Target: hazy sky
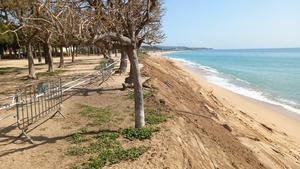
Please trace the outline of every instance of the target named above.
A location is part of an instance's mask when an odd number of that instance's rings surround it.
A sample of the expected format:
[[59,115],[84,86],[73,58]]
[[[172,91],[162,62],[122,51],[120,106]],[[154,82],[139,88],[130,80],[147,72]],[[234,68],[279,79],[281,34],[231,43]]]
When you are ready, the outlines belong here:
[[226,48],[269,48],[292,47],[300,47],[300,0],[164,0],[164,4],[166,11],[163,21],[163,29],[168,38],[164,41],[163,45],[181,45],[199,47]]

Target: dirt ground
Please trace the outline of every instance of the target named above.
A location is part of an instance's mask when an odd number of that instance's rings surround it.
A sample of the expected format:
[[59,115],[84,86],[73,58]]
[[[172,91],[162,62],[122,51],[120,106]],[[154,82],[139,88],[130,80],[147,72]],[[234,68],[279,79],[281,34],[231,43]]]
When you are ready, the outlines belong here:
[[[27,66],[27,59],[9,60],[3,59],[5,60],[0,60],[0,68],[16,68],[17,70],[10,73],[0,74],[0,98],[5,97],[3,96],[8,96],[14,93],[16,88],[23,85],[29,84],[35,82],[31,80],[27,80],[28,71]],[[64,70],[59,75],[63,77],[70,78],[69,74],[70,75],[81,74],[85,74],[94,71],[95,66],[98,64],[103,57],[101,56],[92,55],[88,56],[80,55],[77,57],[75,57],[75,61],[73,64],[71,61],[71,57],[65,57],[65,68],[58,68],[59,62],[59,57],[53,57],[54,67],[55,70]],[[40,64],[36,58],[34,61],[35,65],[36,73],[42,73],[47,71],[48,67],[44,63],[44,59]],[[39,76],[39,81],[50,77]]]
[[[73,165],[77,165],[81,162],[85,162],[89,157],[81,157],[73,158],[65,155],[65,150],[73,145],[68,140],[72,134],[83,128],[88,128],[88,136],[100,130],[117,130],[120,128],[134,126],[134,120],[132,115],[133,111],[133,101],[128,98],[128,91],[123,92],[119,90],[122,86],[122,82],[125,80],[125,75],[116,75],[100,86],[96,83],[81,88],[85,90],[99,89],[100,87],[106,89],[106,91],[98,92],[83,93],[79,92],[64,102],[62,110],[62,114],[66,117],[64,118],[58,114],[53,118],[44,118],[37,124],[42,124],[34,130],[28,133],[34,141],[34,144],[29,143],[24,137],[20,138],[16,137],[22,132],[16,128],[15,116],[0,122],[0,168],[12,169],[25,168],[69,168]],[[79,113],[81,110],[81,105],[87,105],[97,107],[110,107],[113,111],[113,119],[105,124],[98,126],[90,125],[91,121],[87,118],[83,118]],[[68,65],[64,69],[69,71],[60,76],[67,76],[81,74],[86,74],[95,71],[94,69],[101,59],[99,56],[84,56],[78,58],[74,64]],[[26,72],[22,72],[16,79],[19,83],[18,79],[26,76]],[[37,69],[42,71],[46,70],[45,66],[42,68]],[[10,63],[10,66],[14,66],[12,61],[6,61]]]
[[[142,74],[145,79],[150,79],[145,81],[144,86],[153,91],[151,99],[145,101],[158,103],[164,106],[162,113],[171,117],[165,122],[158,125],[161,130],[149,140],[139,141],[121,140],[125,146],[146,145],[151,148],[136,161],[124,161],[105,168],[124,169],[154,168],[161,169],[218,168],[222,169],[276,168],[300,168],[298,146],[294,150],[282,147],[281,142],[274,140],[269,131],[261,132],[258,128],[266,130],[262,125],[258,125],[252,118],[226,107],[209,91],[205,90],[185,72],[176,66],[172,61],[157,57],[146,57],[141,60],[143,65]],[[68,168],[82,163],[89,159],[90,155],[76,156],[67,156],[65,152],[72,144],[68,139],[70,135],[83,128],[88,128],[87,135],[92,135],[100,130],[116,130],[135,126],[133,113],[134,107],[133,100],[127,98],[131,90],[119,90],[126,75],[115,75],[101,87],[106,90],[99,92],[91,92],[87,94],[78,93],[63,103],[63,112],[65,119],[58,115],[44,123],[36,129],[29,133],[35,142],[33,145],[22,139],[15,140],[20,131],[16,129],[14,125],[4,128],[0,125],[0,168],[16,169],[23,168],[37,169]],[[79,115],[81,104],[99,107],[108,107],[112,108],[113,119],[105,124],[90,126],[90,120]],[[253,141],[252,145],[264,145],[275,149],[271,151],[262,153],[260,157],[250,148],[242,144],[245,139]],[[87,89],[98,89],[99,85],[89,85]],[[95,60],[81,60],[85,62],[95,62]],[[86,63],[92,68],[96,65]],[[85,71],[86,66],[82,66],[82,71]],[[273,158],[262,158],[270,155]],[[271,159],[271,161],[265,161],[261,159]],[[274,163],[273,168],[269,163]],[[286,160],[277,160],[281,158]]]

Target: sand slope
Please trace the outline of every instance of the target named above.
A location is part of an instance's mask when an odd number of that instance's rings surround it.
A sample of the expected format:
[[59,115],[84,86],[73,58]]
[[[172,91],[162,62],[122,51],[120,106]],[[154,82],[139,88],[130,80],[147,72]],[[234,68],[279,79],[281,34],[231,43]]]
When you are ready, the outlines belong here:
[[[177,143],[179,149],[181,150],[182,158],[189,162],[190,168],[263,168],[263,166],[269,168],[300,168],[299,157],[299,141],[295,132],[299,127],[299,123],[289,118],[275,112],[257,103],[244,99],[245,103],[240,101],[241,98],[236,97],[214,90],[213,86],[202,80],[196,79],[193,75],[181,69],[183,68],[173,61],[161,57],[153,56],[144,60],[145,67],[144,72],[145,75],[152,77],[151,82],[154,87],[158,89],[158,97],[164,98],[172,111],[179,115],[170,130],[174,136],[173,141]],[[235,99],[234,103],[243,105],[237,107],[230,102]],[[276,125],[278,120],[286,124]],[[266,115],[264,116],[256,115],[262,112]],[[282,128],[280,127],[288,125],[288,127]],[[275,124],[268,124],[273,121]]]

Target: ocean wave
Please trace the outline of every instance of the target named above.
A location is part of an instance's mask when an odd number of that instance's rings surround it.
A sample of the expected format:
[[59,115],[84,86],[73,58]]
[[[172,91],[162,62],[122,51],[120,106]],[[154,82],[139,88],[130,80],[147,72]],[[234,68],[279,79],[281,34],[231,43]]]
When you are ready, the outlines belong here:
[[230,80],[220,77],[216,76],[206,76],[207,80],[210,81],[210,82],[223,87],[233,92],[250,98],[261,101],[267,103],[283,107],[284,108],[289,111],[299,114],[300,114],[300,110],[294,107],[299,106],[298,104],[292,101],[284,99],[278,98],[273,98],[273,99],[266,97],[264,92],[258,91],[250,88],[238,86],[231,82],[230,81]]
[[210,72],[211,73],[217,73],[215,74],[219,73],[216,69],[206,66],[192,62],[181,58],[171,58],[173,59],[183,63],[191,67],[200,69],[206,71]]
[[[300,105],[295,102],[285,99],[282,98],[268,97],[266,93],[257,89],[250,87],[251,84],[247,81],[231,76],[225,75],[213,68],[196,63],[180,58],[171,58],[173,59],[183,63],[184,64],[192,68],[196,68],[206,72],[205,75],[208,81],[214,84],[218,85],[227,89],[233,92],[253,99],[267,103],[274,105],[280,106],[287,110],[295,113],[300,114],[300,109],[299,109],[295,107],[300,107]],[[236,84],[238,81],[238,84],[242,83],[246,85],[241,86]]]

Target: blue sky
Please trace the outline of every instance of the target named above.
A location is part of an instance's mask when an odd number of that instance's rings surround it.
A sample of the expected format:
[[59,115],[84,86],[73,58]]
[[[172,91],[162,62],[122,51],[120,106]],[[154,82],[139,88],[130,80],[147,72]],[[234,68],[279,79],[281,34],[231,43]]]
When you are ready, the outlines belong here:
[[167,36],[162,45],[181,45],[197,47],[228,48],[273,48],[296,47],[300,47],[300,0],[164,0],[164,7],[166,8],[165,15],[163,19],[163,31]]

